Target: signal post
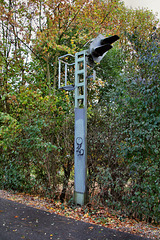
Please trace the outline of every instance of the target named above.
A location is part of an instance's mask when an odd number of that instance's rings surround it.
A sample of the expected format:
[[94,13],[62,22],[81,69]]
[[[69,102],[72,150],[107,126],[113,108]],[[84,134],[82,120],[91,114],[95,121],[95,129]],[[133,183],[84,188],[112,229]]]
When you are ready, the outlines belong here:
[[74,198],[75,204],[84,205],[87,201],[87,183],[86,185],[87,177],[87,51],[85,50],[83,51],[75,54],[75,109],[75,128],[74,151],[74,188],[75,186],[74,194]]
[[[75,90],[75,120],[74,143],[74,201],[76,205],[84,205],[87,201],[87,65],[93,67],[95,63],[99,63],[108,51],[112,48],[112,44],[120,38],[116,35],[106,38],[105,38],[100,33],[97,38],[92,41],[88,50],[81,51],[75,54],[75,57],[69,54],[63,56],[59,58],[59,88],[68,91]],[[75,83],[71,85],[67,85],[67,68],[74,64],[75,66]],[[63,62],[65,65],[65,84],[61,87],[61,63]],[[75,58],[75,62],[71,64],[63,61],[62,62],[62,58],[67,56],[71,56]]]

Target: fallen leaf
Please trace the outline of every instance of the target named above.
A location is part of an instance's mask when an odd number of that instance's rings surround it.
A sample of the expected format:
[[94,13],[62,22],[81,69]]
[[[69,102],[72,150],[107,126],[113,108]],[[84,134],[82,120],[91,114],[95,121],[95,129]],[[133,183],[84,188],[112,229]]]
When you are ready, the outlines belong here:
[[89,227],[90,230],[94,229],[93,228],[93,226]]

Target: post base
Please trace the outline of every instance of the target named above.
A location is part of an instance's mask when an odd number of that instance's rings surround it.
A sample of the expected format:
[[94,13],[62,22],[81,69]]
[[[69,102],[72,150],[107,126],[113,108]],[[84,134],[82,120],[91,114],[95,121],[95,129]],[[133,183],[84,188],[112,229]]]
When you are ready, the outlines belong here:
[[87,202],[87,194],[85,193],[80,193],[75,191],[74,194],[74,201],[75,205],[81,205],[81,206],[86,204]]

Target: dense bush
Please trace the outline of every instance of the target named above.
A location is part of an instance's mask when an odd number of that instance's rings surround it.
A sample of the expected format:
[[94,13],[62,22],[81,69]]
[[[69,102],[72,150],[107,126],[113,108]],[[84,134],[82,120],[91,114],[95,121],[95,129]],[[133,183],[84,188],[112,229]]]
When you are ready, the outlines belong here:
[[[89,161],[89,181],[91,192],[96,188],[100,194],[96,196],[101,202],[105,200],[108,206],[122,209],[127,215],[150,221],[159,222],[160,217],[159,213],[160,179],[160,137],[159,133],[160,115],[160,86],[160,74],[158,66],[159,62],[158,45],[157,40],[152,38],[142,46],[141,40],[132,36],[128,36],[134,48],[138,52],[134,52],[136,56],[139,55],[136,66],[140,71],[135,70],[132,74],[121,74],[122,78],[117,79],[113,84],[108,84],[106,90],[104,86],[100,93],[100,102],[103,107],[97,107],[96,113],[92,116],[91,127],[89,124],[89,146],[90,150]],[[99,110],[103,108],[103,112]]]
[[[1,187],[22,191],[26,191],[28,188],[31,191],[38,191],[52,195],[57,191],[57,182],[59,185],[59,179],[58,172],[60,171],[64,163],[59,154],[64,155],[72,145],[69,145],[69,141],[70,135],[67,135],[69,131],[66,125],[71,126],[69,122],[71,120],[64,121],[70,106],[68,97],[62,93],[57,97],[50,96],[42,97],[41,93],[35,91],[30,88],[22,88],[16,98],[16,102],[12,102],[12,117],[8,114],[1,112],[0,117],[1,126],[0,131],[1,140],[0,144],[1,148],[1,176],[0,174],[1,182]],[[70,160],[71,170],[73,161]],[[68,119],[71,119],[71,111]],[[68,131],[66,135],[64,131]],[[65,143],[65,142],[67,142],[67,147]]]

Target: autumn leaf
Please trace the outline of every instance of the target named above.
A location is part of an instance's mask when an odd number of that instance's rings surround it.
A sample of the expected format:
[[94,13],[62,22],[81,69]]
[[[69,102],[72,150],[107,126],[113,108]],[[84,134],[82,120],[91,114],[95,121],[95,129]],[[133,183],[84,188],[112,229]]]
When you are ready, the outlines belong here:
[[91,230],[93,230],[94,227],[92,226],[88,228]]

